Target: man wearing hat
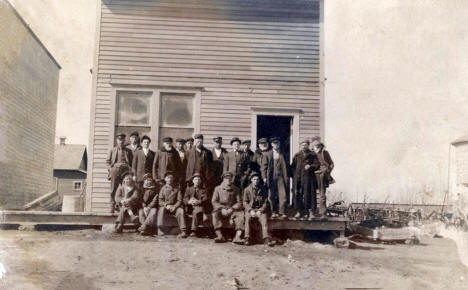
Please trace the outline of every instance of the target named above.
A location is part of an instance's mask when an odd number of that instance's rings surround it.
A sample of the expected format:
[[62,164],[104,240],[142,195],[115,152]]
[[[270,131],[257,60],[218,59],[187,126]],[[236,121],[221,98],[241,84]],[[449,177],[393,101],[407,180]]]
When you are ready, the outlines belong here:
[[270,191],[270,199],[272,206],[272,212],[273,210],[272,218],[280,217],[282,219],[287,218],[286,214],[287,192],[286,188],[289,180],[289,170],[288,165],[285,160],[284,156],[280,151],[280,138],[274,137],[270,139],[272,150],[266,153],[263,158],[261,172],[262,170],[262,176]]
[[115,233],[122,233],[125,220],[129,217],[132,222],[139,226],[139,219],[137,215],[140,207],[140,196],[138,191],[134,184],[133,177],[133,173],[128,172],[123,175],[123,179],[122,183],[118,188],[115,195],[115,202],[119,210],[119,214],[116,220],[115,229]]
[[110,150],[106,159],[106,162],[108,170],[108,178],[111,182],[110,205],[110,212],[113,213],[116,209],[115,198],[115,194],[118,187],[121,182],[121,174],[125,172],[129,172],[132,164],[133,156],[132,151],[124,146],[125,142],[126,134],[121,133],[116,136],[116,146]]
[[222,181],[221,174],[222,176],[223,171],[225,156],[227,154],[227,150],[226,149],[222,147],[222,137],[215,137],[214,139],[213,137],[214,144],[213,148],[211,151],[213,158],[212,167],[211,171],[213,175],[213,185],[215,186],[219,185]]
[[164,137],[162,140],[163,146],[156,152],[152,168],[152,175],[156,182],[161,183],[163,182],[166,172],[171,171],[174,179],[174,186],[179,186],[180,182],[180,178],[182,174],[182,165],[180,160],[180,156],[172,144],[174,140],[170,137]]
[[185,191],[186,185],[186,176],[185,176],[187,168],[188,160],[189,153],[185,150],[185,139],[181,138],[177,138],[176,140],[176,144],[175,148],[177,151],[179,155],[181,162],[181,180],[180,184],[182,193],[186,192]]
[[293,179],[293,198],[294,196],[293,205],[296,213],[293,219],[299,219],[303,215],[309,214],[309,217],[314,215],[314,210],[316,201],[315,198],[315,176],[314,171],[318,169],[319,164],[315,154],[309,149],[310,142],[307,140],[303,140],[300,144],[300,151],[294,155],[291,165],[291,171]]
[[186,138],[185,139],[186,143],[185,144],[186,148],[185,148],[187,152],[190,152],[192,150],[194,142],[194,138],[190,137]]
[[187,167],[186,174],[186,181],[190,182],[191,178],[195,173],[199,173],[209,192],[213,189],[212,185],[212,174],[210,171],[210,166],[212,162],[213,158],[210,150],[204,147],[203,143],[204,141],[204,136],[201,134],[196,134],[194,140],[194,146],[189,154]]
[[[259,148],[255,151],[253,159],[252,171],[261,172],[261,167],[263,155],[269,150],[269,146],[268,139],[266,138],[260,138],[257,143]],[[263,181],[262,179],[261,182]]]
[[245,211],[245,245],[250,245],[251,243],[250,236],[251,238],[251,224],[254,220],[258,220],[261,225],[262,231],[262,237],[265,244],[269,246],[273,246],[274,244],[271,240],[269,233],[267,218],[267,214],[269,213],[269,206],[268,193],[265,187],[260,184],[261,178],[260,174],[256,172],[252,172],[249,177],[251,181],[250,185],[245,188],[243,194],[243,204]]
[[142,187],[143,189],[143,195],[141,201],[141,207],[139,210],[139,218],[141,226],[137,230],[143,235],[148,235],[156,232],[157,222],[156,224],[157,217],[158,201],[159,197],[156,185],[150,173],[144,174]]
[[182,194],[178,186],[174,184],[174,176],[171,171],[167,171],[164,178],[165,184],[161,189],[159,193],[159,197],[158,201],[159,205],[158,214],[158,235],[164,235],[161,227],[165,227],[165,216],[168,214],[176,217],[181,233],[177,236],[180,238],[186,238],[187,236],[186,229],[185,212],[182,206],[183,205]]
[[187,188],[185,195],[184,201],[186,206],[187,214],[192,215],[191,233],[190,236],[198,236],[198,227],[203,224],[203,217],[208,213],[207,210],[208,195],[207,191],[203,186],[201,175],[199,173],[195,173],[191,179],[193,185]]
[[331,175],[331,173],[334,167],[334,163],[328,151],[324,149],[324,144],[320,140],[319,136],[313,138],[312,146],[320,165],[318,170],[315,171],[315,174],[317,182],[317,208],[319,217],[324,218],[327,210],[326,205],[326,188],[331,184],[336,182]]
[[234,178],[233,182],[236,187],[241,188],[242,186],[242,178],[245,173],[250,170],[251,165],[248,158],[245,158],[244,153],[241,149],[241,140],[237,137],[232,138],[230,143],[232,147],[232,151],[227,153],[225,157],[223,172],[230,172],[234,174]]
[[136,150],[140,148],[140,144],[139,133],[135,131],[133,132],[132,132],[129,138],[130,138],[130,142],[129,145],[126,146],[126,148],[130,149],[132,152],[134,154]]
[[242,170],[243,173],[241,179],[241,189],[243,189],[247,187],[250,182],[249,176],[252,171],[255,164],[253,163],[254,153],[250,149],[251,144],[251,140],[246,139],[248,140],[243,140],[241,143],[241,148],[243,155],[242,154],[243,161],[241,162],[244,167]]
[[141,147],[136,150],[133,157],[132,166],[133,172],[135,175],[135,180],[137,183],[137,187],[141,190],[143,185],[144,177],[147,173],[151,175],[153,162],[154,162],[155,152],[149,149],[149,146],[152,140],[145,134],[141,139]]
[[212,214],[213,224],[216,235],[215,242],[220,243],[226,241],[221,230],[223,226],[230,223],[235,225],[236,234],[233,243],[239,244],[243,244],[244,242],[241,237],[244,227],[244,214],[242,210],[242,198],[239,189],[232,182],[234,175],[230,172],[224,172],[222,176],[223,182],[214,189],[213,196],[211,201],[214,209]]

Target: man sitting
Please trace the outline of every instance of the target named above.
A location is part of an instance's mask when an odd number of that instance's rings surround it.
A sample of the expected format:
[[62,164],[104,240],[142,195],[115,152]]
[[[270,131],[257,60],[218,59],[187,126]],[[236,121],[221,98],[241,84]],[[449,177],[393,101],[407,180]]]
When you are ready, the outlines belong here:
[[221,184],[215,188],[212,199],[213,211],[213,224],[216,235],[215,242],[220,243],[226,241],[222,233],[221,229],[228,221],[232,224],[235,224],[236,235],[232,242],[238,244],[243,244],[244,242],[241,237],[243,231],[244,217],[242,210],[242,199],[238,188],[233,185],[233,173],[229,172],[223,172],[222,178],[223,180]]
[[158,235],[164,235],[161,229],[164,225],[165,217],[166,213],[176,217],[181,232],[178,236],[178,238],[187,238],[186,230],[185,213],[182,207],[182,193],[177,186],[173,185],[174,179],[173,173],[171,171],[167,171],[164,178],[165,184],[161,189],[159,194],[158,231]]
[[208,199],[208,195],[207,191],[203,186],[201,176],[199,173],[194,173],[191,179],[193,186],[189,187],[186,191],[185,196],[185,201],[187,212],[188,214],[192,213],[192,219],[191,232],[190,236],[195,236],[199,235],[198,231],[198,227],[203,224],[203,217],[207,212],[206,207],[206,203]]
[[262,229],[262,237],[265,244],[269,246],[273,246],[275,244],[271,240],[269,233],[267,218],[267,214],[269,213],[269,207],[268,194],[266,189],[260,183],[260,174],[254,171],[250,176],[251,183],[244,189],[243,198],[243,204],[245,211],[245,245],[250,245],[251,243],[250,237],[251,229],[251,224],[256,218],[260,222]]
[[157,216],[158,200],[159,196],[156,190],[156,184],[152,178],[151,174],[145,174],[143,178],[143,188],[144,192],[142,200],[142,206],[139,210],[139,218],[141,225],[138,231],[143,235],[149,235],[155,232],[156,228],[156,220]]
[[118,188],[115,195],[115,203],[119,210],[119,214],[116,221],[114,233],[122,233],[124,224],[127,217],[130,217],[131,221],[138,225],[139,225],[139,221],[137,216],[135,215],[138,211],[140,206],[139,199],[140,201],[139,193],[135,186],[134,187],[133,174],[128,172],[124,174],[122,184]]

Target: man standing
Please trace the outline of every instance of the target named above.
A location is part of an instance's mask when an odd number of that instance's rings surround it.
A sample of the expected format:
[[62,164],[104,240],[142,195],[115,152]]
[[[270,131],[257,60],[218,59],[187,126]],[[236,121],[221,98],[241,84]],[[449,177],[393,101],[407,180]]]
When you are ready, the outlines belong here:
[[286,190],[289,179],[289,170],[283,154],[280,151],[280,138],[274,137],[270,139],[272,150],[266,153],[262,161],[262,176],[270,191],[270,200],[272,204],[272,209],[273,211],[272,218],[278,217],[282,219],[287,218],[286,214],[287,192]]
[[267,219],[267,215],[269,211],[269,206],[268,195],[267,191],[260,183],[260,174],[254,171],[250,176],[251,182],[249,186],[244,189],[243,198],[243,204],[245,211],[245,245],[250,245],[251,243],[250,237],[251,229],[251,224],[253,220],[257,219],[261,225],[262,231],[262,237],[265,244],[269,246],[273,246],[274,244],[271,240],[269,233],[268,223]]
[[214,146],[212,150],[211,150],[213,158],[212,167],[211,172],[212,170],[213,178],[213,184],[214,186],[218,186],[222,181],[221,174],[222,176],[223,171],[225,156],[227,153],[226,149],[222,147],[222,137],[215,137],[214,139],[213,137],[214,145]]
[[140,148],[140,144],[139,133],[135,131],[133,132],[132,132],[129,138],[130,138],[130,142],[128,146],[127,144],[127,148],[131,150],[133,154],[134,154],[136,150]]
[[251,142],[250,140],[246,140],[242,141],[242,159],[241,163],[242,168],[241,169],[242,173],[241,182],[241,188],[242,190],[247,187],[250,182],[249,176],[252,171],[252,166],[254,166],[253,161],[254,155],[253,151],[250,150]]
[[133,157],[132,166],[133,172],[135,175],[135,180],[138,188],[141,192],[145,174],[152,174],[152,167],[154,160],[155,152],[149,149],[151,141],[150,137],[144,135],[141,140],[141,147],[136,150]]
[[116,141],[117,145],[109,151],[106,161],[107,166],[108,170],[108,178],[111,182],[110,205],[110,212],[112,213],[116,210],[115,195],[116,191],[118,187],[121,182],[121,175],[126,172],[130,172],[130,170],[133,158],[132,151],[124,147],[126,134],[121,133],[116,136]]
[[296,213],[293,219],[299,219],[302,215],[306,216],[308,210],[309,212],[309,217],[314,215],[314,211],[316,202],[315,193],[315,175],[313,172],[318,169],[319,166],[318,161],[314,153],[309,148],[310,142],[307,140],[303,140],[300,144],[300,151],[294,155],[292,163],[290,168],[291,168],[293,179],[293,198],[294,196],[293,204]]
[[222,174],[223,182],[215,188],[212,199],[213,211],[212,216],[214,229],[217,237],[213,240],[217,243],[225,242],[226,241],[221,231],[222,227],[228,223],[235,224],[236,235],[232,242],[238,244],[243,244],[244,242],[241,237],[244,227],[244,214],[242,210],[242,198],[239,189],[232,183],[233,175],[231,172],[226,172]]
[[152,175],[156,182],[162,183],[166,174],[166,172],[171,171],[173,174],[173,186],[178,187],[180,182],[180,177],[182,172],[181,167],[181,163],[179,155],[172,145],[173,141],[172,137],[166,137],[162,139],[163,143],[163,147],[156,152],[152,168]]
[[267,138],[261,138],[258,140],[258,144],[259,148],[255,151],[253,159],[252,171],[261,172],[262,159],[264,154],[269,150],[269,146]]
[[320,164],[319,169],[315,171],[315,175],[317,180],[317,187],[318,197],[317,195],[318,202],[317,206],[318,210],[318,214],[320,218],[324,218],[327,210],[326,205],[326,188],[331,184],[335,182],[331,175],[331,173],[334,167],[334,163],[328,151],[324,149],[324,144],[320,141],[320,137],[314,137],[312,145],[313,145],[313,150],[317,157]]
[[190,137],[189,137],[185,139],[186,143],[185,146],[186,144],[186,151],[190,153],[193,147],[194,142],[194,138]]
[[223,173],[230,172],[235,175],[234,176],[233,182],[236,187],[241,188],[241,184],[242,178],[244,171],[243,171],[247,166],[243,163],[246,159],[243,158],[243,153],[240,149],[241,141],[238,137],[232,138],[230,143],[232,147],[232,151],[227,153],[225,156],[224,164]]
[[185,139],[180,138],[176,138],[176,149],[179,155],[181,162],[181,183],[180,181],[181,189],[182,193],[185,193],[186,184],[185,180],[186,180],[185,176],[187,168],[188,161],[188,157],[189,155],[187,151],[186,152],[184,147],[185,143]]
[[186,174],[186,181],[190,182],[191,177],[196,173],[199,173],[203,181],[206,185],[209,192],[213,189],[212,182],[212,174],[210,171],[210,166],[212,162],[213,158],[211,152],[206,148],[203,145],[204,136],[201,134],[196,134],[194,140],[194,147],[189,154],[187,167]]

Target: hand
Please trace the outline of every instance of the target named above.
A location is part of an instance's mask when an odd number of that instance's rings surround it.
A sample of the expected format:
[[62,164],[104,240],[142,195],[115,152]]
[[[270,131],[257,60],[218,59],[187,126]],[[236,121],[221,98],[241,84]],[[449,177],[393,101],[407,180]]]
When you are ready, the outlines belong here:
[[267,179],[265,177],[263,180],[265,184],[267,183]]
[[165,208],[166,210],[171,211],[172,206],[170,205],[166,205]]
[[251,217],[255,217],[256,215],[255,211],[254,210],[250,210],[249,213]]
[[227,211],[228,216],[229,215],[233,213],[234,209],[233,211],[233,208],[228,208]]
[[304,166],[305,170],[308,170],[311,166],[307,164],[306,166],[305,164],[305,168]]
[[150,209],[148,207],[144,207],[143,209],[145,216],[148,216]]

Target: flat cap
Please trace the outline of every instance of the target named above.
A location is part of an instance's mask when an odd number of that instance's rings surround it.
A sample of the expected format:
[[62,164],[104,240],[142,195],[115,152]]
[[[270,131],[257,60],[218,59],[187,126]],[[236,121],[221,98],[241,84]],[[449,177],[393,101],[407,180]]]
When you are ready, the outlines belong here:
[[119,139],[125,139],[126,137],[127,136],[123,133],[120,133],[116,135],[116,138]]
[[162,142],[166,142],[171,143],[173,142],[173,139],[170,137],[164,137],[162,140]]
[[174,175],[173,171],[168,170],[167,172],[166,170],[166,174],[165,172],[164,177],[170,176],[174,176]]
[[250,174],[249,178],[250,180],[254,177],[256,177],[254,176],[260,177],[260,173],[259,173],[255,171],[254,171]]
[[191,178],[192,181],[195,177],[197,177],[201,178],[201,177],[200,173],[194,173]]
[[145,135],[141,138],[141,141],[145,140],[145,139],[149,141],[150,142],[151,142],[151,138],[149,136]]
[[237,137],[235,137],[231,139],[230,143],[231,145],[235,142],[237,142],[241,143],[241,140]]
[[214,142],[218,143],[222,143],[222,137],[214,137],[213,140]]
[[133,131],[130,135],[130,137],[134,136],[139,137],[139,133],[137,131]]
[[251,140],[248,139],[243,141],[242,142],[243,146],[245,144],[251,144]]
[[306,139],[304,140],[303,140],[299,143],[301,144],[305,143],[309,145],[310,145],[310,141]]
[[176,142],[183,143],[187,142],[186,141],[186,140],[182,138],[178,138],[177,137]]
[[315,136],[311,138],[311,140],[312,142],[316,141],[321,142],[321,137],[319,136]]
[[260,138],[258,141],[259,144],[266,143],[268,143],[268,139],[266,138]]
[[193,143],[194,142],[194,138],[190,137],[189,137],[185,139],[187,143],[188,142],[192,142]]
[[204,139],[204,136],[201,134],[195,134],[194,137],[194,139]]
[[234,176],[232,172],[226,171],[228,172],[224,172],[221,177],[222,178],[224,179],[226,177],[233,177]]
[[280,138],[278,137],[272,137],[271,139],[270,137],[270,142],[273,143],[280,143]]

